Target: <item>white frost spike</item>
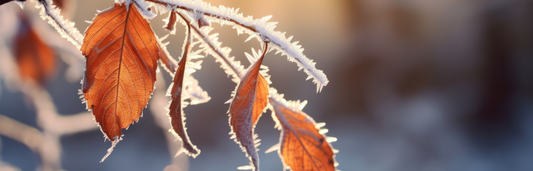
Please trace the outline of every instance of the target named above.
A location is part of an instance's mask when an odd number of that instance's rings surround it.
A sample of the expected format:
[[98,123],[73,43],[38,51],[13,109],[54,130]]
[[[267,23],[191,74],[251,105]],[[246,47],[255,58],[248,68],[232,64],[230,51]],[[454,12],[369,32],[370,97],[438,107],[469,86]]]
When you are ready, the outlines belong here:
[[252,34],[250,35],[249,36],[244,42],[247,42],[253,38],[257,38],[257,35]]
[[335,137],[326,137],[326,141],[330,143],[331,142],[336,142],[337,140],[337,138]]
[[316,123],[315,127],[318,129],[319,129],[326,125],[324,122],[319,122],[321,123]]
[[254,168],[254,167],[250,165],[245,165],[247,166],[241,166],[236,169],[240,170],[253,170]]
[[291,36],[287,38],[290,42],[293,38],[293,36]]
[[253,63],[254,59],[254,57],[248,53],[246,52],[245,51],[245,56],[246,56],[249,62]]
[[260,19],[261,21],[266,23],[266,22],[272,18],[272,15],[268,15],[268,16],[263,17]]
[[256,50],[253,49],[255,48],[251,48],[251,50],[253,54],[253,55],[248,54],[250,53],[245,52],[245,55],[250,63],[252,64],[256,62],[260,57],[261,53],[262,54],[261,50],[256,51]]
[[265,153],[268,153],[279,150],[280,148],[280,144],[278,143],[274,145],[265,151]]

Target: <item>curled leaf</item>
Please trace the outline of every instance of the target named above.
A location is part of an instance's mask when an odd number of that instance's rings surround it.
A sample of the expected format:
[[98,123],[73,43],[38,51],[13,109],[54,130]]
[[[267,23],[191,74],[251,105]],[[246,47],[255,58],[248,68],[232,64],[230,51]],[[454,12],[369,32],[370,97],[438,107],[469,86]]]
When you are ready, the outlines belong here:
[[182,142],[182,149],[179,150],[177,155],[183,152],[195,158],[201,151],[193,144],[187,134],[185,126],[185,119],[183,110],[183,106],[185,106],[183,96],[185,89],[184,84],[184,79],[186,75],[186,70],[187,64],[189,59],[188,58],[190,51],[191,42],[190,25],[189,26],[188,33],[184,48],[182,57],[177,70],[175,74],[171,91],[171,96],[172,100],[169,107],[169,113],[172,129],[177,136]]
[[142,110],[147,104],[154,87],[154,83],[156,79],[157,60],[159,59],[159,52],[158,41],[149,24],[141,15],[137,10],[132,3],[128,10],[124,4],[115,4],[115,6],[100,13],[94,18],[93,22],[86,31],[84,40],[81,49],[82,53],[86,58],[86,70],[83,82],[82,88],[88,109],[92,109],[94,116],[106,138],[113,141],[113,145],[105,156],[102,161],[108,156],[118,141],[121,140],[121,130],[128,127],[141,116]]
[[259,73],[261,64],[266,53],[268,44],[266,44],[263,54],[248,70],[245,76],[241,80],[235,92],[235,95],[230,106],[229,113],[230,118],[229,122],[236,141],[246,153],[251,162],[251,166],[253,166],[254,170],[259,170],[259,159],[256,148],[258,144],[255,139],[254,130],[256,124],[259,118],[268,104],[268,98],[269,92],[268,87],[268,83],[263,76]]
[[334,152],[329,143],[328,138],[321,134],[319,128],[321,125],[316,124],[314,120],[309,116],[301,111],[302,106],[297,102],[281,102],[278,100],[271,99],[274,113],[273,116],[277,121],[277,125],[281,130],[280,144],[266,151],[269,152],[277,148],[279,154],[285,166],[290,168],[293,171],[335,171],[336,163],[334,159]]
[[173,10],[172,10],[169,15],[170,16],[166,19],[166,23],[164,28],[170,32],[171,34],[175,34],[175,27],[177,19],[176,12]]

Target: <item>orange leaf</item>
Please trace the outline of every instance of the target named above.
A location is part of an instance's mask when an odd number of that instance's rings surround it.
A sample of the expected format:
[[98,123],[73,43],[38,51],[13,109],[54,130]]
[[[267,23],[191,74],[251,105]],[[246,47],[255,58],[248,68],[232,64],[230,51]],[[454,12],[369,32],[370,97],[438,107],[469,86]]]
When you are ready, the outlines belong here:
[[314,120],[306,114],[299,110],[289,108],[285,105],[275,101],[273,105],[275,115],[278,122],[282,129],[279,150],[279,154],[283,161],[285,166],[289,166],[292,171],[335,171],[335,166],[334,153],[330,145],[325,138],[319,131]]
[[55,73],[56,69],[56,59],[52,49],[48,45],[43,42],[26,17],[23,14],[21,17],[21,28],[18,30],[21,30],[16,38],[14,43],[15,47],[15,54],[16,60],[20,75],[22,79],[26,80],[30,79],[42,85],[44,84],[46,80]]
[[141,116],[142,110],[147,104],[154,87],[154,83],[156,79],[157,60],[159,59],[159,49],[157,40],[149,24],[141,15],[132,3],[127,10],[125,5],[117,4],[112,8],[106,10],[100,13],[94,18],[93,22],[86,31],[84,40],[81,49],[82,53],[86,58],[86,70],[82,87],[85,98],[87,102],[87,107],[92,110],[96,120],[100,125],[102,131],[109,140],[113,141],[113,145],[109,153],[121,138],[121,130],[128,127]]
[[246,74],[242,79],[238,86],[230,107],[229,112],[230,120],[229,118],[230,125],[235,136],[235,140],[246,153],[250,160],[254,170],[259,170],[259,160],[256,148],[257,145],[255,141],[254,129],[257,122],[263,111],[268,104],[268,98],[269,92],[268,87],[268,83],[263,76],[259,73],[260,67],[266,52],[267,47],[266,45],[262,56],[258,59],[256,63],[251,66]]
[[184,89],[183,85],[183,81],[185,76],[186,66],[188,59],[188,55],[190,51],[191,35],[189,26],[187,38],[182,57],[177,70],[174,76],[173,85],[171,91],[171,96],[172,100],[169,107],[169,115],[171,120],[171,124],[172,128],[181,140],[182,142],[182,147],[177,155],[183,152],[191,156],[196,157],[200,152],[200,150],[196,148],[196,146],[192,144],[187,134],[184,121],[185,119],[183,111],[183,104],[182,94]]

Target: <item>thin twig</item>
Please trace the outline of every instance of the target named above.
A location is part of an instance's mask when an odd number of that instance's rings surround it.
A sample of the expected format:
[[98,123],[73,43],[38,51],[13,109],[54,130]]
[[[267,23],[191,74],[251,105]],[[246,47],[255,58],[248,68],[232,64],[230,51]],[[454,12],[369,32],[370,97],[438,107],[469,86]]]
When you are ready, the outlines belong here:
[[244,72],[241,68],[241,66],[237,66],[229,57],[225,55],[225,53],[221,51],[222,48],[211,41],[208,41],[209,39],[208,35],[201,31],[198,25],[196,25],[187,17],[185,17],[185,15],[189,16],[188,15],[178,11],[179,16],[186,22],[192,24],[190,24],[194,31],[196,38],[209,47],[213,53],[210,53],[215,57],[219,56],[218,57],[225,63],[222,65],[230,67],[229,68],[231,72],[232,70],[234,77],[235,77],[239,80],[244,76]]
[[74,23],[67,20],[63,18],[64,17],[60,15],[59,9],[58,9],[53,5],[51,0],[39,0],[38,3],[38,8],[42,8],[40,14],[41,12],[41,17],[46,20],[47,19],[49,23],[50,24],[65,38],[74,45],[75,45],[77,49],[80,49],[82,44],[83,44],[83,35],[74,27]]
[[299,68],[304,70],[309,76],[308,78],[314,78],[313,82],[317,84],[317,92],[320,92],[323,87],[329,83],[326,75],[322,71],[315,68],[316,63],[309,59],[303,54],[303,50],[299,44],[290,42],[293,37],[286,38],[284,33],[274,31],[275,23],[267,23],[269,16],[261,19],[254,19],[242,16],[242,14],[238,14],[235,10],[223,7],[213,7],[209,4],[204,2],[198,1],[190,2],[192,1],[176,1],[170,2],[163,0],[144,0],[165,7],[165,8],[170,7],[173,9],[179,9],[196,13],[201,13],[206,16],[216,19],[221,23],[232,23],[240,27],[245,29],[247,33],[253,36],[255,35],[261,37],[262,41],[272,43],[277,50],[288,57],[289,61],[296,62]]

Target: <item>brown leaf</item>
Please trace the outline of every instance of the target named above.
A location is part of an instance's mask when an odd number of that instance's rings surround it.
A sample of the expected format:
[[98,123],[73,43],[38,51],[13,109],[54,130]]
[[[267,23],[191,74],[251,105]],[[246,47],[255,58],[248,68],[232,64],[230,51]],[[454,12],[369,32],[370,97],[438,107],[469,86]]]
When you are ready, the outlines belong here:
[[23,80],[28,80],[30,79],[42,85],[55,73],[57,67],[56,62],[56,58],[51,48],[47,44],[43,42],[26,17],[23,15],[21,18],[21,27],[18,29],[22,31],[20,31],[14,41],[15,50],[15,54],[16,60],[20,75]]
[[170,32],[172,34],[176,33],[175,32],[175,27],[177,19],[176,13],[175,10],[172,10],[169,15],[170,16],[166,19],[167,21],[166,26],[164,28]]
[[94,18],[93,22],[85,32],[84,42],[81,48],[82,53],[86,58],[86,70],[82,87],[85,98],[87,102],[87,107],[92,110],[96,120],[100,125],[101,129],[107,138],[113,141],[113,147],[121,138],[121,130],[128,127],[132,123],[138,120],[142,113],[142,109],[146,106],[154,87],[154,83],[156,79],[157,60],[159,59],[159,49],[157,40],[148,22],[139,13],[132,2],[128,10],[124,4],[115,4],[115,6],[100,13]]
[[266,45],[262,56],[258,59],[256,63],[251,66],[245,76],[241,80],[235,92],[235,96],[232,101],[229,111],[230,120],[229,118],[230,125],[235,136],[235,140],[246,153],[251,161],[251,165],[255,170],[259,170],[259,160],[256,148],[257,145],[253,129],[254,129],[257,122],[263,111],[268,104],[268,98],[269,92],[268,87],[268,83],[263,76],[259,73],[260,67],[266,52],[267,47]]
[[183,82],[185,75],[186,67],[188,59],[188,55],[190,51],[191,39],[190,26],[189,26],[186,43],[184,48],[182,57],[177,70],[174,76],[173,85],[171,91],[171,96],[172,100],[169,107],[169,117],[170,115],[172,129],[173,129],[180,139],[182,143],[182,147],[177,155],[183,152],[195,158],[201,151],[194,145],[193,145],[188,136],[186,130],[184,122],[185,118],[183,110],[183,101],[182,96],[184,88]]
[[330,145],[325,138],[319,131],[314,120],[299,109],[286,107],[286,104],[280,104],[276,101],[273,105],[275,116],[278,121],[278,123],[282,130],[279,149],[279,154],[285,166],[289,166],[292,171],[335,171],[336,163],[334,159],[334,153]]

